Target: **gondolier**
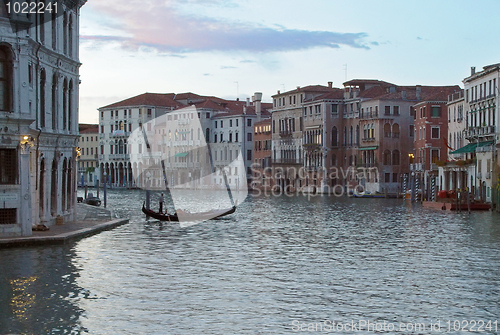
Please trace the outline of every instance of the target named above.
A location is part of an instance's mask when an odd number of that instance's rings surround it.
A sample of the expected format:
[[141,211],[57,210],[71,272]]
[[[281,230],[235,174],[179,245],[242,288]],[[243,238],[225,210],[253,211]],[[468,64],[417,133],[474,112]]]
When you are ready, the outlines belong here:
[[162,192],[159,198],[159,213],[163,213],[163,207],[164,199],[163,194]]

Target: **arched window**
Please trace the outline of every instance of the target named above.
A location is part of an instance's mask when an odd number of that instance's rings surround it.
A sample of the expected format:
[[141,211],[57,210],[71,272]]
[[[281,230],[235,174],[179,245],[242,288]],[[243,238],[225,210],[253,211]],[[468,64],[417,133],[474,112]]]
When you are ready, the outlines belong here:
[[57,92],[57,88],[58,82],[56,73],[53,74],[52,83],[52,126],[53,130],[57,130],[58,128],[58,113]]
[[41,128],[46,127],[46,119],[45,115],[46,109],[46,105],[45,107],[46,102],[45,98],[46,92],[46,74],[45,69],[42,69],[40,75],[40,124]]
[[352,146],[353,144],[353,128],[351,125],[349,135],[349,146]]
[[68,14],[66,13],[64,13],[63,18],[63,52],[64,54],[68,54]]
[[71,131],[72,127],[72,115],[73,105],[72,107],[73,101],[72,97],[73,93],[73,82],[74,81],[70,80],[68,90],[68,131]]
[[339,145],[339,135],[337,129],[337,127],[333,127],[332,130],[332,147],[338,147]]
[[343,145],[346,146],[347,146],[347,127],[344,127]]
[[53,10],[52,13],[51,17],[52,27],[52,48],[53,50],[57,50],[57,14],[55,10]]
[[122,139],[120,139],[118,143],[118,154],[124,154],[124,144]]
[[391,152],[389,150],[385,150],[383,156],[383,165],[391,165]]
[[356,127],[355,142],[356,146],[359,146],[360,140],[360,128],[358,124]]
[[363,139],[367,139],[368,137],[368,128],[366,124],[363,127]]
[[399,138],[400,136],[400,129],[399,124],[395,123],[394,125],[393,123],[392,129],[393,137],[395,138]]
[[391,134],[391,125],[389,123],[385,123],[384,126],[384,137],[390,137],[388,138],[392,137]]
[[119,124],[119,130],[124,130],[124,125],[123,121],[120,121]]
[[10,112],[12,108],[11,101],[12,103],[12,63],[11,50],[5,46],[1,46],[0,49],[0,110]]
[[392,154],[392,165],[400,165],[400,152],[398,150],[394,150]]
[[63,82],[63,130],[66,130],[67,126],[67,116],[68,108],[67,103],[68,87],[68,83],[66,77]]
[[71,14],[69,14],[68,31],[68,46],[69,56],[72,57],[73,55],[73,19]]

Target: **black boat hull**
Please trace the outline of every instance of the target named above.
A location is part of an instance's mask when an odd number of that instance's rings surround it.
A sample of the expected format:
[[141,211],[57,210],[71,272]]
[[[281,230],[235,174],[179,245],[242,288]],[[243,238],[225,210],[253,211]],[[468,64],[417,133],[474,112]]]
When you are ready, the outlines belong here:
[[230,214],[234,213],[236,209],[236,206],[226,210],[214,211],[202,213],[181,213],[180,216],[177,213],[172,215],[170,214],[159,213],[149,209],[145,208],[144,203],[142,207],[142,212],[148,216],[161,221],[177,222],[182,221],[201,221],[219,218]]

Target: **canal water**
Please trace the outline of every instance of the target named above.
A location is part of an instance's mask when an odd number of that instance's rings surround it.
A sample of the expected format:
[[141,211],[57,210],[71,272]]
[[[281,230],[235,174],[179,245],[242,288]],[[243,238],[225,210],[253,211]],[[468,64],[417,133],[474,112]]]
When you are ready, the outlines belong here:
[[[404,332],[386,330],[380,333],[419,334],[444,333],[451,324],[451,334],[465,334],[465,321],[491,321],[490,327],[472,333],[499,333],[494,326],[500,314],[500,216],[492,212],[456,213],[430,210],[395,199],[356,199],[321,196],[311,197],[248,197],[231,216],[187,227],[178,224],[146,221],[140,210],[145,191],[110,190],[107,204],[119,217],[130,217],[130,224],[67,245],[8,249],[0,250],[0,334],[286,334],[314,329],[332,333],[332,323],[358,326],[363,324],[408,326]],[[425,331],[411,331],[416,323],[426,325]],[[373,329],[358,328],[360,334],[374,334]],[[217,198],[217,194],[207,192],[206,201]]]

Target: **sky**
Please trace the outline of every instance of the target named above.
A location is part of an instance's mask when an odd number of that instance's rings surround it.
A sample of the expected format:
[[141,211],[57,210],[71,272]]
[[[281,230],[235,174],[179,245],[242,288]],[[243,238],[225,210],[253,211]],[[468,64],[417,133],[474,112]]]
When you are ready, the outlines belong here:
[[498,20],[500,0],[469,1],[457,0],[356,0],[348,1],[326,0],[290,1],[274,0],[89,0],[81,9],[80,20],[80,123],[98,123],[98,108],[145,92],[164,93],[190,92],[230,99],[251,97],[254,92],[263,92],[263,101],[271,103],[271,96],[280,91],[292,90],[298,86],[325,85],[331,80],[337,88],[348,79],[378,79],[401,85],[463,85],[462,80],[470,74],[470,67],[475,66],[479,71],[484,66],[500,62],[500,27]]

